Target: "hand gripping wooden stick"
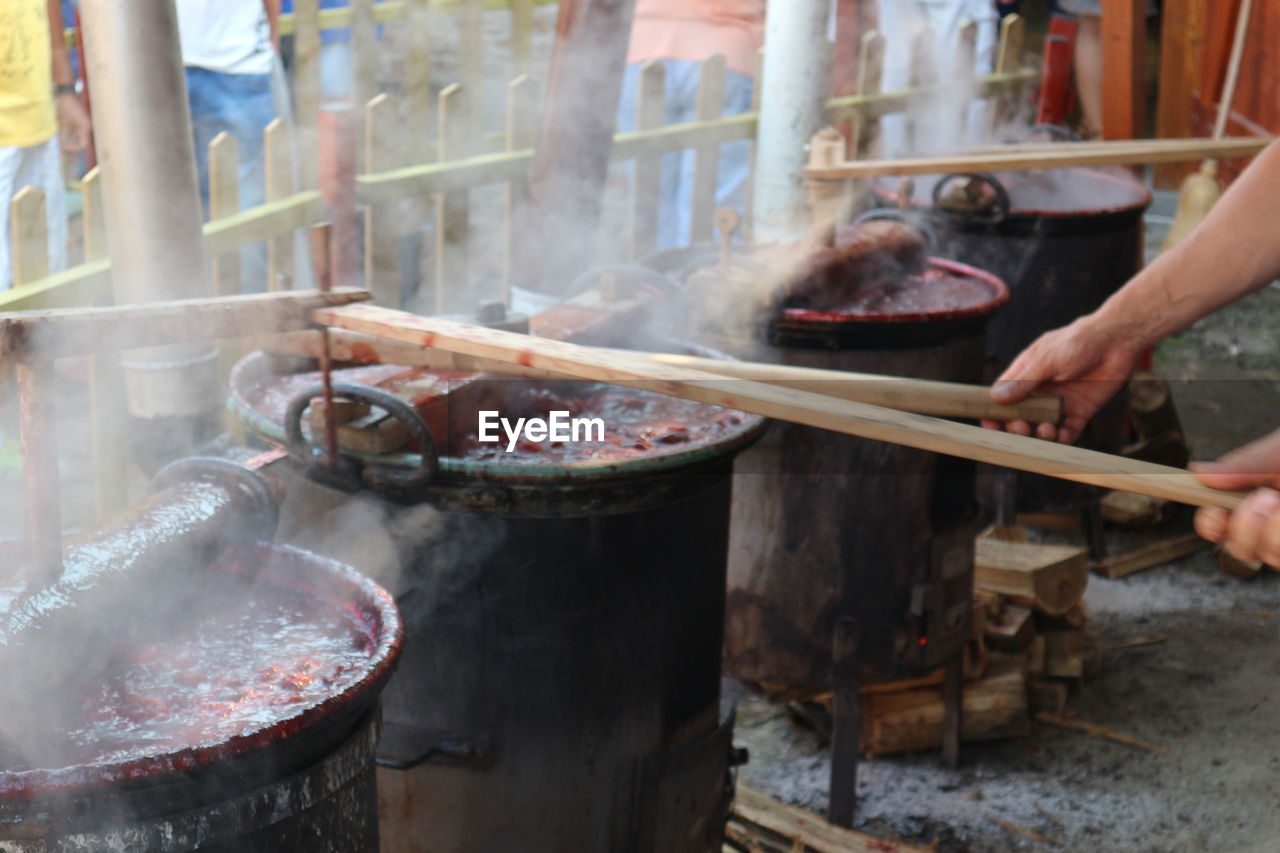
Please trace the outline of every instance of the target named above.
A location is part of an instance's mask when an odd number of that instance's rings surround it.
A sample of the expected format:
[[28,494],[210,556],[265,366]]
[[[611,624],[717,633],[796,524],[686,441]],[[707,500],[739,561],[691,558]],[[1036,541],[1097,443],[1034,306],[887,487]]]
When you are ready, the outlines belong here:
[[364,305],[319,309],[312,314],[317,323],[376,335],[411,344],[547,370],[583,379],[634,387],[862,437],[1029,471],[1092,485],[1133,492],[1199,506],[1235,509],[1243,501],[1243,493],[1215,490],[1202,485],[1183,470],[865,404],[747,380],[729,379],[716,374],[653,362],[623,351],[603,350]]

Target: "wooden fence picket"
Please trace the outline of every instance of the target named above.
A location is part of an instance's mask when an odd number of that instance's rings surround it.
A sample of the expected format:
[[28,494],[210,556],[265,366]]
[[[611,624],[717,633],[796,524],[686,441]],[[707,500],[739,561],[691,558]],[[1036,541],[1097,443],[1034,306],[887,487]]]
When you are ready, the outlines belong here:
[[[1021,15],[1009,14],[1001,22],[994,70],[995,74],[1006,74],[1016,70],[1020,62],[1024,48],[1025,32],[1025,22]],[[997,130],[1017,114],[1016,95],[1004,94],[990,99],[989,134],[994,139]]]
[[[210,142],[208,153],[209,189],[209,212],[211,221],[239,213],[240,208],[239,191],[239,164],[238,139],[223,130]],[[239,252],[216,256],[211,259],[214,291],[219,295],[233,295],[241,292]]]
[[[711,238],[712,228],[711,218],[716,206],[720,144],[708,143],[699,146],[695,149],[690,211],[690,231],[688,236],[689,244],[694,245],[707,242]],[[701,63],[696,102],[696,120],[701,121],[715,120],[723,116],[725,81],[725,58],[716,53]]]
[[351,0],[351,43],[353,67],[353,83],[354,103],[359,104],[366,104],[376,95],[376,63],[377,25],[374,19],[374,0]]
[[[365,245],[364,272],[365,286],[372,291],[377,304],[398,309],[401,304],[400,284],[398,276],[398,235],[397,220],[394,213],[400,202],[394,200],[383,203],[366,203],[364,214],[364,231]],[[364,117],[363,170],[366,174],[389,170],[399,165],[398,150],[394,143],[394,129],[400,122],[396,102],[388,95],[382,92],[367,103]]]
[[296,137],[299,186],[303,188],[314,188],[317,184],[316,133],[321,96],[320,73],[321,34],[319,16],[319,0],[295,0],[294,62],[292,88],[294,111],[294,132]]
[[10,253],[13,288],[45,278],[49,273],[48,257],[47,226],[45,195],[41,190],[31,186],[25,186],[12,198],[10,212]]
[[[264,163],[265,199],[267,203],[284,199],[293,194],[294,189],[292,148],[290,126],[277,117],[264,130]],[[292,288],[294,237],[292,232],[287,231],[270,238],[267,243],[267,287],[269,291],[287,290]]]
[[[882,88],[885,48],[885,40],[883,34],[873,30],[864,34],[861,39],[858,55],[858,66],[855,84],[855,94],[862,95],[880,94]],[[878,136],[879,123],[874,119],[868,118],[861,118],[853,120],[849,154],[853,159],[868,155]]]
[[[631,238],[629,244],[629,257],[633,260],[651,252],[655,249],[660,199],[661,171],[661,155],[654,154],[636,157],[633,170],[631,214]],[[638,131],[660,128],[664,122],[665,98],[665,67],[660,61],[648,61],[641,67],[637,84],[635,127]]]
[[[532,147],[536,133],[534,96],[536,87],[528,76],[520,75],[510,82],[507,86],[505,147],[508,153]],[[505,191],[503,233],[503,263],[501,285],[501,300],[509,306],[514,275],[515,249],[517,239],[517,223],[520,210],[529,202],[528,180],[522,176],[508,182]]]
[[[475,307],[457,305],[451,294],[467,293],[470,232],[470,213],[469,190],[461,189],[438,194],[435,201],[434,303],[438,313],[467,310]],[[455,83],[442,90],[438,98],[438,159],[442,162],[467,152],[469,110],[466,105],[468,98],[461,86]]]

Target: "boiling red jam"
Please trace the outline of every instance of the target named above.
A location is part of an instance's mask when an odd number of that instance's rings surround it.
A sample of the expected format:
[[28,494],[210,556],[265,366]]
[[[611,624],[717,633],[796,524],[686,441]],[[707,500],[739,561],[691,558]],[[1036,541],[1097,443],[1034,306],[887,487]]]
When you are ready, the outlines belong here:
[[347,689],[367,673],[371,654],[369,634],[337,606],[322,606],[301,594],[261,584],[253,586],[223,572],[211,571],[198,576],[178,618],[160,617],[110,662],[104,671],[66,690],[59,708],[39,720],[45,731],[26,729],[23,743],[5,744],[2,771],[124,763],[151,756],[214,745],[268,728]]
[[[482,387],[456,399],[447,414],[447,435],[434,434],[441,456],[479,460],[555,464],[559,463],[620,460],[663,451],[715,442],[741,429],[747,419],[743,413],[646,391],[588,382],[549,381],[491,376],[481,382]],[[501,426],[497,427],[498,443],[479,442],[479,411],[495,411],[514,425],[518,418],[548,418],[552,411],[568,412],[570,418],[600,418],[603,422],[603,439],[587,441],[520,441],[508,452],[508,438]],[[318,372],[269,377],[245,393],[245,398],[258,413],[279,424],[292,397],[320,380]],[[394,377],[402,383],[405,368],[386,365],[340,368],[333,372],[333,382],[376,384]]]
[[995,295],[991,286],[980,279],[956,275],[944,270],[933,268],[922,273],[889,280],[882,280],[860,287],[839,302],[823,309],[836,314],[918,314],[951,312],[979,306],[991,302]]

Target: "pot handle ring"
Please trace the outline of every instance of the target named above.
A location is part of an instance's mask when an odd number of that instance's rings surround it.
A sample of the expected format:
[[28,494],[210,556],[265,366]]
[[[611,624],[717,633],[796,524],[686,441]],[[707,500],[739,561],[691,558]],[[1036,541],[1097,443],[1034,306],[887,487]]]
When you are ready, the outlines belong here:
[[910,226],[918,231],[923,235],[929,251],[933,251],[938,245],[937,235],[933,228],[925,221],[924,217],[915,212],[902,210],[897,208],[872,208],[854,218],[851,225],[855,227],[868,222],[877,221],[896,221]]
[[[998,225],[1007,219],[1011,210],[1011,202],[1009,194],[1002,182],[990,172],[961,172],[944,175],[935,185],[932,192],[933,206],[935,210],[979,224]],[[996,203],[992,209],[982,213],[948,209],[941,204],[945,187],[955,180],[963,178],[978,181],[991,187],[996,197]]]
[[301,429],[301,416],[313,399],[324,395],[324,385],[318,384],[308,387],[291,400],[284,418],[286,447],[291,457],[303,464],[309,478],[349,491],[358,491],[362,486],[395,491],[407,491],[427,485],[435,476],[439,463],[437,445],[428,427],[414,407],[385,391],[366,385],[335,382],[332,386],[333,396],[365,403],[385,411],[404,425],[419,448],[420,460],[416,468],[405,470],[393,466],[361,462],[346,456],[341,457],[337,469],[330,465],[325,451],[307,439]]
[[154,475],[149,486],[149,493],[154,494],[166,488],[189,481],[215,483],[237,493],[252,503],[254,511],[246,514],[252,521],[254,538],[268,542],[274,535],[278,526],[279,501],[267,481],[260,472],[226,458],[203,456],[180,458],[166,465]]

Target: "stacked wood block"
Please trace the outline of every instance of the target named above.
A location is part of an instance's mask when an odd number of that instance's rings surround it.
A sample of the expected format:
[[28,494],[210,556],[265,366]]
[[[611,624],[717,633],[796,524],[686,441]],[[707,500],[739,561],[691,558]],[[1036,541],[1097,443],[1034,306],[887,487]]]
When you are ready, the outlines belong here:
[[[961,737],[966,742],[1027,736],[1032,715],[1039,712],[1062,713],[1071,688],[1089,675],[1087,663],[1091,658],[1085,634],[1086,619],[1082,599],[1089,573],[1087,554],[1084,548],[1030,543],[1016,533],[1005,532],[1003,537],[989,533],[977,539],[972,635],[966,651]],[[866,687],[862,691],[861,746],[866,757],[936,748],[941,744],[944,707],[941,669],[918,680]]]

